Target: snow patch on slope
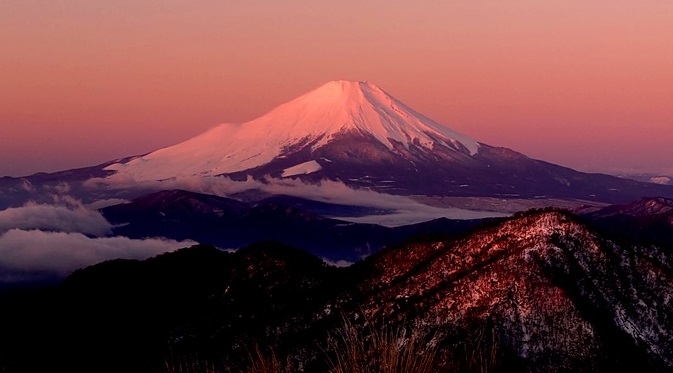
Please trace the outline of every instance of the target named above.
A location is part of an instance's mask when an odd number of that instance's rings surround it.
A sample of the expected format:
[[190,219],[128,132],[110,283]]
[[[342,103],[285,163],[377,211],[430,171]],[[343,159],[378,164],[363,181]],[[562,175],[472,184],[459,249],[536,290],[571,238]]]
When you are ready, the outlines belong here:
[[671,178],[669,177],[663,176],[660,176],[656,177],[652,177],[648,180],[652,183],[664,185],[668,185],[671,184]]
[[319,163],[314,160],[310,160],[312,161],[305,162],[286,169],[282,172],[281,177],[287,177],[299,175],[304,175],[313,173],[318,171],[322,169],[322,167]]
[[396,209],[393,213],[361,216],[330,216],[336,219],[355,223],[368,224],[374,224],[389,227],[397,227],[425,222],[436,219],[443,218],[458,220],[473,219],[478,219],[509,216],[508,214],[489,211],[469,210],[457,208],[441,208],[419,204],[415,205],[410,205],[403,209]]

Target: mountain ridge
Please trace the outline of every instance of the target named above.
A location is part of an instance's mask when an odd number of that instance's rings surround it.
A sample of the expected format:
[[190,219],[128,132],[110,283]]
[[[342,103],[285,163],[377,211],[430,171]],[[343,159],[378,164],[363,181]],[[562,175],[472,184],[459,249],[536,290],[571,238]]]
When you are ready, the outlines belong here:
[[[255,342],[262,346],[273,346],[281,360],[293,365],[286,370],[328,371],[322,360],[333,351],[326,342],[343,317],[358,325],[383,322],[436,343],[435,367],[436,371],[481,371],[485,366],[506,371],[564,371],[597,372],[640,369],[665,372],[673,367],[670,300],[673,296],[673,256],[655,246],[622,244],[592,229],[567,211],[530,211],[451,240],[413,242],[386,249],[348,268],[330,268],[311,255],[281,245],[264,243],[231,254],[208,247],[196,247],[142,261],[111,261],[75,272],[51,298],[59,313],[39,321],[55,323],[45,331],[24,328],[22,318],[15,319],[0,340],[25,342],[49,334],[53,340],[67,329],[76,338],[54,345],[44,342],[33,346],[61,356],[47,363],[69,371],[118,370],[131,366],[134,371],[151,371],[173,359],[197,356],[210,366],[246,369],[246,349]],[[28,359],[26,364],[41,364],[35,359]]]
[[468,230],[481,224],[489,219],[459,220],[437,219],[422,223],[391,228],[373,224],[354,223],[320,215],[325,211],[361,214],[383,213],[378,211],[350,206],[331,205],[298,198],[278,195],[251,204],[231,199],[181,190],[170,190],[145,195],[128,202],[103,208],[101,212],[114,226],[113,233],[136,239],[159,236],[177,240],[190,239],[206,244],[212,244],[222,248],[235,249],[253,244],[260,241],[276,241],[305,250],[326,260],[354,262],[387,246],[422,234],[453,234]]

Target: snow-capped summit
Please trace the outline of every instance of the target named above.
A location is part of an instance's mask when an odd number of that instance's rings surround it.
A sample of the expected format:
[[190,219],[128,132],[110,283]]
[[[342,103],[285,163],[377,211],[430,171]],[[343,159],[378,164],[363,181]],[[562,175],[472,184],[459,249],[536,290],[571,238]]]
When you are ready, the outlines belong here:
[[[433,121],[419,114],[372,83],[339,80],[330,82],[292,101],[280,106],[258,119],[249,123],[262,127],[277,128],[280,133],[286,134],[296,139],[306,136],[320,140],[312,147],[316,148],[325,144],[338,135],[348,131],[357,131],[365,135],[372,136],[390,149],[394,149],[394,141],[407,147],[415,143],[431,148],[433,144],[437,143],[457,148],[467,148],[472,155],[478,151],[478,143],[474,140]],[[288,127],[274,127],[273,123],[284,123]]]
[[198,136],[177,145],[162,149],[123,164],[114,164],[107,169],[125,173],[137,180],[158,180],[178,176],[228,174],[252,169],[269,163],[279,157],[287,157],[301,150],[314,151],[345,135],[375,140],[392,152],[399,153],[398,148],[408,150],[410,146],[432,150],[436,145],[469,155],[477,154],[480,145],[477,141],[450,129],[416,112],[372,83],[339,80],[327,83],[316,89],[276,108],[259,118],[243,124],[222,124]]
[[367,82],[332,81],[274,109],[257,119],[241,124],[223,124],[182,143],[141,156],[114,162],[103,169],[109,176],[125,182],[162,180],[195,176],[226,176],[234,180],[277,178],[292,178],[311,183],[326,180],[337,181],[356,188],[366,188],[390,194],[436,196],[484,196],[500,198],[553,198],[621,203],[652,195],[673,198],[673,187],[644,183],[602,175],[587,174],[531,158],[512,150],[482,143],[448,128],[416,112],[375,85]]

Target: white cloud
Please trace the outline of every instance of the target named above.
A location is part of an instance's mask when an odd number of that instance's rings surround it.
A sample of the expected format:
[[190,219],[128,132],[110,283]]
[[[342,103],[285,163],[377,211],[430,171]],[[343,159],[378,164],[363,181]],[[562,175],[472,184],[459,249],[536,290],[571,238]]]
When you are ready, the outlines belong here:
[[391,227],[422,222],[442,217],[454,219],[472,219],[488,217],[507,216],[500,213],[453,208],[435,207],[423,204],[406,197],[381,193],[368,189],[354,189],[339,181],[323,180],[314,184],[306,183],[298,179],[277,179],[268,177],[261,181],[250,178],[244,181],[235,181],[226,177],[208,176],[179,177],[160,181],[143,181],[137,182],[128,176],[121,174],[117,174],[107,178],[92,179],[84,183],[90,187],[102,187],[114,189],[122,189],[131,188],[165,190],[172,189],[183,189],[201,193],[212,194],[226,197],[241,192],[249,190],[259,190],[269,194],[294,196],[328,203],[368,207],[384,210],[390,210],[391,214],[385,214],[362,217],[337,217],[337,218],[354,222],[377,224]]
[[260,189],[264,184],[249,177],[246,181],[235,181],[225,177],[213,176],[207,177],[197,176],[172,178],[158,181],[138,181],[131,177],[125,174],[116,174],[106,178],[93,178],[84,182],[82,185],[91,189],[136,190],[146,191],[149,190],[163,190],[182,189],[200,193],[212,194],[222,196],[226,196],[253,189]]
[[326,264],[337,267],[348,267],[355,263],[353,262],[352,262],[344,260],[333,261],[326,258],[321,258]]
[[105,208],[110,206],[127,203],[132,202],[126,199],[114,198],[110,198],[108,199],[103,199],[99,200],[86,204],[86,208],[93,210],[97,210]]
[[88,209],[69,197],[59,197],[58,205],[37,204],[30,202],[22,207],[14,208],[10,208],[0,211],[0,233],[13,229],[38,229],[51,231],[70,232],[78,232],[93,236],[102,236],[111,233],[112,226],[99,212]]
[[[107,260],[119,258],[132,259],[144,259],[162,253],[197,244],[193,241],[180,242],[158,238],[154,239],[136,240],[123,237],[100,237],[112,233],[112,225],[97,211],[93,210],[70,196],[53,195],[53,205],[28,203],[22,207],[6,209],[0,212],[0,285],[14,283],[38,281],[45,278],[52,279],[62,279],[74,270]],[[105,204],[116,201],[101,201],[100,204]]]
[[60,195],[64,195],[70,192],[71,190],[70,184],[69,184],[65,182],[59,182],[59,183],[52,185],[48,185],[50,184],[43,185],[43,189],[47,190],[46,191],[55,193]]
[[21,183],[20,188],[24,190],[24,191],[31,192],[35,189],[32,184],[29,180],[24,178],[25,179],[21,179]]
[[180,248],[195,245],[193,241],[177,241],[162,239],[151,239],[137,240],[121,237],[90,238],[80,233],[48,232],[37,230],[28,230],[12,229],[0,235],[0,284],[6,284],[16,282],[28,282],[46,277],[53,278],[64,278],[76,269],[81,268],[108,260],[120,258],[127,259],[145,259],[163,253],[173,251]]
[[508,214],[489,211],[475,211],[456,208],[439,208],[418,204],[417,206],[406,209],[399,209],[392,213],[388,214],[360,216],[354,217],[343,217],[335,216],[333,218],[356,223],[369,224],[375,224],[390,227],[396,227],[424,222],[440,218],[459,219],[479,219],[493,217],[502,217],[509,216]]
[[376,207],[387,207],[393,202],[417,203],[407,198],[379,193],[371,190],[352,188],[339,181],[324,180],[314,184],[306,183],[300,180],[287,178],[279,179],[269,177],[262,180],[254,180],[251,176],[243,181],[237,181],[221,176],[201,176],[179,177],[158,181],[138,181],[124,174],[116,174],[106,178],[95,178],[87,181],[83,184],[90,188],[157,190],[183,189],[195,192],[224,196],[228,196],[250,190],[258,190],[271,194],[281,194],[306,198],[324,202]]

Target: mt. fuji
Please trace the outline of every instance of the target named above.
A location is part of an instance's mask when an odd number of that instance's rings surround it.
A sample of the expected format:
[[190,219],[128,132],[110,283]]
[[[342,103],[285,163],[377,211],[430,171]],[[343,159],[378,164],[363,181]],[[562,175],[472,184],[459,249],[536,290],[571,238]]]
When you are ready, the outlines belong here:
[[333,81],[272,110],[261,117],[243,124],[223,124],[184,142],[143,155],[107,165],[104,170],[113,172],[116,177],[142,182],[194,176],[225,176],[236,180],[272,178],[296,178],[308,182],[335,180],[357,188],[365,187],[381,192],[402,195],[461,196],[484,196],[502,198],[556,198],[608,202],[625,202],[648,195],[673,196],[673,188],[637,182],[599,174],[587,174],[527,157],[509,149],[487,145],[448,128],[416,112],[372,83],[344,81]]
[[[162,149],[122,165],[114,165],[107,168],[130,174],[138,180],[161,179],[178,176],[231,174],[251,170],[270,163],[280,158],[287,158],[306,150],[311,154],[321,154],[323,148],[344,142],[365,141],[382,152],[401,155],[412,150],[430,152],[437,148],[468,155],[475,155],[479,148],[478,142],[466,136],[449,129],[417,113],[373,84],[365,82],[332,81],[304,95],[278,107],[260,118],[243,124],[223,124],[201,135],[177,145]],[[321,166],[330,159],[318,157],[312,161]],[[321,168],[312,163],[316,171]]]

